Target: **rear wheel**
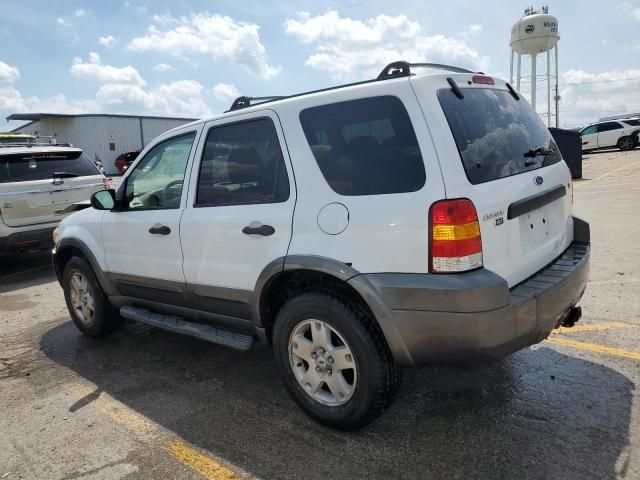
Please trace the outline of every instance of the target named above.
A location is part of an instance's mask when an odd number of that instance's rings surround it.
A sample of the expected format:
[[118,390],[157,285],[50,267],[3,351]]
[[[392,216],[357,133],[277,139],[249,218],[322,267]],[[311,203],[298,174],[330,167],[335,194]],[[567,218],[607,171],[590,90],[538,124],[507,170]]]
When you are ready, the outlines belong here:
[[634,149],[636,145],[636,143],[633,137],[629,136],[625,136],[620,138],[617,143],[618,148],[622,151],[626,151]]
[[383,335],[369,314],[359,307],[343,299],[322,293],[311,292],[302,294],[287,302],[278,313],[274,329],[273,341],[277,365],[287,390],[306,413],[318,421],[334,428],[349,430],[361,428],[379,416],[392,402],[399,388],[399,369],[392,357]]
[[96,337],[112,331],[120,325],[121,319],[118,313],[112,307],[108,299],[91,268],[85,260],[79,257],[72,257],[65,265],[63,277],[63,285],[66,303],[70,314],[76,326],[87,335]]

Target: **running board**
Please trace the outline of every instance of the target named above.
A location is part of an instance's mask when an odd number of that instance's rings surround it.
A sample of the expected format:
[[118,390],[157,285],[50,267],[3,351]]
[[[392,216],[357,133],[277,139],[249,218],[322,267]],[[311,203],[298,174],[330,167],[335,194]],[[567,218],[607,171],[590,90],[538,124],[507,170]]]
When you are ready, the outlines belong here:
[[125,318],[147,324],[165,330],[186,335],[239,350],[244,351],[250,350],[253,346],[255,338],[250,335],[240,333],[222,329],[208,325],[186,321],[179,317],[157,314],[144,309],[128,306],[124,306],[120,308],[120,315]]

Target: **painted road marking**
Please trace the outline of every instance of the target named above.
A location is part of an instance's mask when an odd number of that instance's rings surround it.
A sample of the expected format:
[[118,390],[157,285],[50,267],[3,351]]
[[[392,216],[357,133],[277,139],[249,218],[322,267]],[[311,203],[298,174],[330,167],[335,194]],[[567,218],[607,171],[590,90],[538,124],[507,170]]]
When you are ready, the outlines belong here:
[[598,353],[602,353],[614,356],[626,358],[640,361],[640,352],[633,352],[617,348],[609,347],[597,344],[576,341],[563,338],[554,337],[546,339],[546,342],[550,343],[593,352]]
[[180,462],[208,479],[225,480],[237,479],[242,478],[229,469],[223,466],[211,458],[202,454],[186,443],[180,440],[173,440],[168,448],[169,453]]
[[597,181],[605,178],[615,173],[640,164],[640,161],[636,161],[610,171],[603,174],[591,180],[587,180],[586,183],[582,183],[582,182],[574,184],[574,189],[582,187],[586,185],[590,185]]
[[629,328],[640,327],[640,325],[637,325],[619,322],[607,322],[605,323],[601,323],[582,325],[577,325],[573,327],[561,327],[552,331],[552,334],[567,334],[585,332],[596,331],[600,331],[612,329],[622,329]]
[[96,396],[96,386],[84,384],[75,384],[68,387],[74,396],[79,396],[81,401],[84,397],[90,396],[94,399],[89,403],[94,409],[108,416],[117,423],[132,431],[141,440],[148,444],[158,445],[165,450],[174,458],[184,465],[210,480],[227,480],[244,478],[247,476],[236,473],[213,458],[202,453],[183,439],[167,433],[157,424],[103,392]]

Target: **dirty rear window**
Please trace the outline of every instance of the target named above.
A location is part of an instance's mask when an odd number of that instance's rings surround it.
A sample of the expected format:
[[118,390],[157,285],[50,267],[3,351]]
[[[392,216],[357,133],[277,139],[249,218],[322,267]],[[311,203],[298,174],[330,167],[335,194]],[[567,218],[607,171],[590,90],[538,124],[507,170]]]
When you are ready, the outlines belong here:
[[[450,88],[438,91],[438,97],[457,145],[467,177],[472,184],[479,184],[537,169],[560,161],[561,157],[551,134],[529,104],[523,99],[517,100],[506,90],[468,88],[462,90],[465,98],[459,99]],[[553,153],[546,155],[531,155],[537,149],[553,150]]]
[[5,183],[52,179],[55,173],[62,173],[83,176],[100,175],[98,170],[88,157],[81,152],[36,152],[4,155],[0,154],[0,183]]

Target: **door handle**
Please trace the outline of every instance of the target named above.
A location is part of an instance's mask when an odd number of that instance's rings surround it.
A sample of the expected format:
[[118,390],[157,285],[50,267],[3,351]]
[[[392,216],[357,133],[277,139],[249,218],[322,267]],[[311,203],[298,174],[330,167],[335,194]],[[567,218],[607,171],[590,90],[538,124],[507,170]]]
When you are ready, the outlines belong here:
[[263,225],[256,227],[246,226],[242,229],[242,233],[249,235],[256,235],[269,236],[275,233],[275,229],[269,225]]
[[149,233],[154,234],[164,235],[168,235],[171,233],[171,229],[167,226],[158,224],[156,224],[150,228],[148,229]]

